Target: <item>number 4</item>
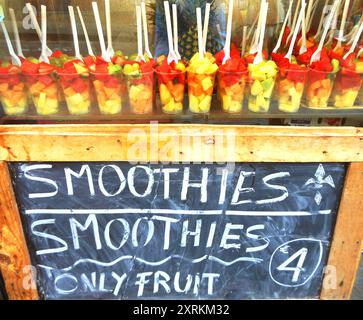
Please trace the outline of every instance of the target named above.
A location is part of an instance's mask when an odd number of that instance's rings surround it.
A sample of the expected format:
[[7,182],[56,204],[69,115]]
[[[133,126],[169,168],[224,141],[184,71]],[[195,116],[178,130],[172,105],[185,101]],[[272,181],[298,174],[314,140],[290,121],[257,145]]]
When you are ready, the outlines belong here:
[[[297,282],[308,251],[306,248],[302,248],[283,263],[278,267],[277,266],[277,270],[282,271],[292,271],[294,272],[292,280],[292,282]],[[298,258],[299,257],[298,263],[297,263],[296,267],[287,267],[288,265]]]

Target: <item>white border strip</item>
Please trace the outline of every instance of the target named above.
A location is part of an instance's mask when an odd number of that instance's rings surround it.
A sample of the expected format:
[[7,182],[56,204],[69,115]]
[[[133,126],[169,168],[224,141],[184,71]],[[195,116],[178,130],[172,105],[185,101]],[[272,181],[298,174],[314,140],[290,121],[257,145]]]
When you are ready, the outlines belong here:
[[[124,214],[149,214],[172,215],[222,215],[224,210],[181,210],[159,209],[133,209],[128,209],[33,209],[25,210],[25,215],[71,215],[92,214],[101,215]],[[312,216],[316,214],[310,212],[304,211],[235,211],[227,210],[225,214],[228,216],[294,216]],[[331,210],[322,210],[317,213],[325,216],[331,214]]]

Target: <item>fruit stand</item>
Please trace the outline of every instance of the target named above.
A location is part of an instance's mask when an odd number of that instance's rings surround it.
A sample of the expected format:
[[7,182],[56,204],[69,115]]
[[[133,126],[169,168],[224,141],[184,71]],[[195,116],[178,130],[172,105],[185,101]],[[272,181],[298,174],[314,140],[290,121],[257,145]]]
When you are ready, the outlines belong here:
[[[184,216],[205,219],[204,213],[230,219],[226,231],[219,230],[221,223],[210,222],[209,237],[203,253],[184,269],[195,271],[192,266],[210,258],[209,248],[217,249],[210,234],[221,232],[219,245],[232,255],[217,258],[196,270],[195,281],[203,271],[215,268],[214,263],[221,263],[222,289],[213,295],[209,282],[205,292],[187,296],[191,298],[228,299],[229,292],[235,292],[231,299],[258,298],[258,287],[263,298],[350,299],[361,256],[363,221],[363,91],[362,18],[355,10],[361,8],[361,1],[312,1],[262,1],[256,12],[255,24],[246,17],[249,1],[197,1],[193,4],[168,1],[142,1],[135,8],[133,1],[125,5],[126,16],[131,16],[135,26],[132,52],[127,54],[114,48],[122,48],[124,42],[112,34],[111,22],[119,12],[112,13],[113,1],[72,1],[72,6],[52,11],[53,1],[41,6],[35,0],[31,5],[24,3],[25,16],[34,27],[23,31],[20,21],[8,14],[10,2],[6,1],[0,13],[5,48],[0,59],[0,96],[2,107],[0,119],[0,269],[9,299],[56,299],[60,297],[107,299],[104,288],[87,292],[90,280],[78,295],[68,288],[52,292],[61,277],[68,277],[67,287],[84,279],[83,269],[71,274],[59,273],[100,257],[107,244],[113,254],[120,251],[123,255],[117,263],[127,256],[120,250],[127,240],[116,246],[110,230],[112,223],[117,220],[126,230],[133,213],[141,214],[129,245],[138,243],[137,227],[144,221],[147,226],[140,237],[145,240],[146,253],[153,254],[148,265],[158,266],[155,256],[161,251],[156,239],[153,249],[147,250],[147,244],[153,243],[152,234],[161,235],[149,214],[179,215],[178,222],[188,229]],[[105,229],[105,240],[96,241],[97,251],[82,251],[75,234],[86,231],[97,219],[91,210],[100,211],[99,216],[117,215],[117,219],[98,223]],[[227,269],[239,259],[224,262],[251,240],[266,241],[266,245],[246,250],[246,261],[254,261],[259,269]],[[210,191],[208,201],[203,201],[203,188],[199,198],[188,194],[188,188],[202,188],[198,178],[186,180],[192,170],[199,170],[201,166],[208,185],[217,183],[225,193],[216,189]],[[231,227],[233,219],[251,217],[251,230],[255,231],[263,225],[269,230],[258,236],[246,228],[246,240],[232,246],[228,241],[237,240],[231,230],[244,229],[245,219]],[[58,39],[54,39],[50,17],[57,14],[70,21],[64,35],[57,30]],[[52,223],[61,216],[70,217],[71,235],[61,235],[66,225],[36,230],[41,224]],[[143,196],[137,183],[146,183],[128,166],[135,163],[146,171],[149,183]],[[125,290],[123,298],[138,298],[148,281],[137,279],[138,293]],[[193,12],[192,27],[178,25],[184,10]],[[301,240],[319,243],[319,249],[306,245],[290,253],[291,244]],[[179,189],[167,186],[170,182],[182,184],[181,196],[173,202],[167,194]],[[194,33],[196,47],[189,56],[183,42]],[[43,254],[55,265],[43,274],[40,258]],[[147,265],[143,250],[139,248],[129,254]],[[179,251],[160,261],[166,262],[196,251]],[[230,276],[252,287],[240,293]],[[151,45],[152,32],[159,34],[163,29],[166,37]],[[267,198],[238,201],[239,197],[250,193]],[[90,220],[79,222],[73,210],[87,213]],[[115,171],[120,179],[115,182],[105,173],[106,169]],[[223,206],[225,199],[231,200],[230,206],[242,206],[235,211]],[[41,201],[61,194],[57,204]],[[114,293],[116,298],[123,281],[119,276]],[[215,21],[221,29],[219,40],[214,34]],[[131,194],[121,198],[125,185],[126,180]],[[279,252],[290,254],[274,264]],[[297,121],[307,119],[307,126],[293,126]],[[184,176],[172,179],[170,174],[184,171]],[[215,20],[222,6],[224,20]],[[325,125],[332,119],[339,122],[340,126]],[[38,50],[30,49],[36,40],[41,44]],[[58,170],[54,177],[46,176],[54,167]],[[75,180],[84,184],[88,175],[87,187],[71,183]],[[199,232],[195,231],[180,236],[185,239]],[[56,248],[44,239],[59,241]],[[159,184],[164,192],[162,202],[159,198]],[[42,175],[31,174],[30,170],[41,170]],[[181,240],[181,248],[187,247],[187,240]],[[164,180],[153,177],[164,172]],[[220,202],[214,204],[215,194],[220,196]],[[245,270],[248,278],[237,278]],[[257,256],[259,251],[266,250],[266,256]],[[166,293],[157,297],[165,300],[169,297]],[[153,10],[152,22],[146,17]],[[69,263],[58,268],[58,261]],[[289,265],[299,258],[297,267]],[[350,33],[347,27],[348,21],[353,27]],[[49,215],[48,219],[40,220],[41,215]],[[261,176],[260,184],[252,178]],[[34,190],[27,183],[35,181]],[[87,207],[93,200],[96,208]],[[274,184],[268,179],[280,179]],[[178,28],[189,32],[180,34]]]

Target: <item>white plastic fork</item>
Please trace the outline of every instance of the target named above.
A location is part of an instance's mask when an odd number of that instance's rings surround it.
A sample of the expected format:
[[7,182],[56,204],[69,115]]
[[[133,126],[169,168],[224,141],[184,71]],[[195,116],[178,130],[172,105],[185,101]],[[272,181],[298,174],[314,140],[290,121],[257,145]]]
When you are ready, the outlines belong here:
[[[40,41],[42,41],[42,33],[38,22],[34,12],[33,7],[30,3],[26,3],[26,7],[28,10],[31,20],[32,23],[38,36]],[[52,50],[48,47],[46,47],[46,52],[48,57],[52,55],[53,54]]]
[[4,22],[4,12],[2,6],[0,6],[0,22],[2,30],[4,34],[5,39],[12,62],[14,65],[21,66],[21,61],[19,57],[16,54],[13,47],[8,33]]

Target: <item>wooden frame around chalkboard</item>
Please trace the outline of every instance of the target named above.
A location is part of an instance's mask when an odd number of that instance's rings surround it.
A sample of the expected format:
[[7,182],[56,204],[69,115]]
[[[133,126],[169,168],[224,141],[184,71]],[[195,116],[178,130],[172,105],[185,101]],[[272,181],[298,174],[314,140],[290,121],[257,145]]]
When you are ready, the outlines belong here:
[[[328,265],[335,267],[336,289],[332,283],[332,276],[328,271],[325,275],[323,288],[320,299],[349,299],[352,291],[360,259],[363,236],[363,129],[348,127],[320,127],[316,128],[300,127],[281,127],[210,125],[128,125],[44,125],[0,126],[0,266],[9,299],[38,299],[37,289],[25,289],[23,283],[25,278],[29,288],[29,270],[23,268],[31,264],[8,169],[7,162],[24,161],[46,162],[119,161],[168,162],[172,161],[207,162],[339,162],[348,164],[348,169],[329,258]],[[136,139],[140,139],[149,146],[146,151],[130,157],[129,150]],[[191,140],[199,142],[183,144],[178,152],[164,152],[167,143]],[[231,138],[235,148],[230,148]]]

